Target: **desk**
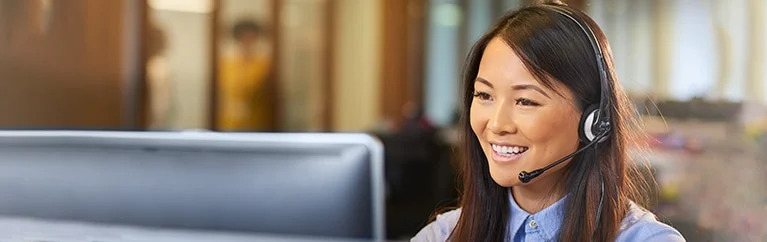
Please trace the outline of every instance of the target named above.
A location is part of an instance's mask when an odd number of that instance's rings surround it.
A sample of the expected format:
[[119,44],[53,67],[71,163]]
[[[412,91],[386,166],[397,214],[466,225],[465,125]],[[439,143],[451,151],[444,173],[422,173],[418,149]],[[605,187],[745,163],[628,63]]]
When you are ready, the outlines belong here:
[[339,238],[317,237],[229,232],[157,228],[121,225],[92,223],[71,221],[47,220],[22,217],[8,217],[2,216],[0,220],[0,242],[14,241],[79,242],[204,242],[212,241],[221,242],[295,242],[299,241],[314,242],[328,242],[335,241],[344,242],[371,241],[369,240],[358,240]]

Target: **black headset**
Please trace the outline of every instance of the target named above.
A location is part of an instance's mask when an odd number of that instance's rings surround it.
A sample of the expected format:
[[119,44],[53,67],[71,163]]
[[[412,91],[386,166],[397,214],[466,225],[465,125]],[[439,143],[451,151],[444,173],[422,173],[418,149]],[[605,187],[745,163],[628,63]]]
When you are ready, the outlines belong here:
[[580,121],[579,130],[579,135],[582,142],[587,143],[597,142],[598,143],[604,142],[609,136],[611,130],[610,103],[610,98],[606,95],[610,92],[610,87],[608,81],[606,66],[602,49],[591,28],[587,25],[582,23],[573,16],[574,14],[564,7],[553,5],[543,5],[573,21],[582,31],[586,36],[590,43],[595,54],[600,79],[601,91],[599,104],[592,104],[588,106],[583,110],[583,114]]
[[609,85],[605,62],[602,50],[591,28],[577,20],[571,11],[561,6],[548,4],[541,5],[542,6],[566,17],[574,22],[583,31],[590,43],[595,54],[600,80],[601,90],[599,103],[588,105],[583,111],[579,125],[579,137],[580,141],[586,144],[576,151],[542,168],[530,172],[524,171],[520,172],[518,179],[525,184],[537,177],[546,171],[573,157],[581,152],[607,140],[611,132],[610,100],[608,94],[611,90]]
[[[599,103],[590,105],[584,109],[579,125],[579,136],[581,141],[588,144],[581,149],[585,149],[593,145],[600,143],[604,142],[609,136],[611,132],[610,100],[608,94],[610,90],[604,57],[602,49],[591,28],[574,17],[574,14],[566,8],[560,6],[547,4],[542,5],[566,17],[574,22],[582,31],[587,37],[595,53],[600,79],[601,90]],[[594,232],[592,235],[592,241],[596,241],[596,232],[599,226],[603,204],[604,194],[604,182],[602,179],[599,204],[596,216]]]

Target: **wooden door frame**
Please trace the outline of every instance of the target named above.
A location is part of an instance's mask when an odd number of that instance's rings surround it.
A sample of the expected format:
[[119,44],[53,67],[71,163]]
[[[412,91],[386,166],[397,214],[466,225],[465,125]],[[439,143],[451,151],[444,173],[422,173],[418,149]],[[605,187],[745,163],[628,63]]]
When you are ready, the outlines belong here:
[[212,9],[209,20],[210,30],[210,36],[209,34],[210,41],[209,52],[211,60],[210,68],[210,72],[208,84],[208,93],[209,99],[207,103],[208,117],[207,125],[208,129],[216,131],[218,130],[217,115],[219,99],[218,98],[218,79],[219,67],[218,63],[219,57],[219,40],[220,22],[219,20],[221,8],[221,0],[212,0]]
[[423,100],[424,94],[424,71],[426,18],[428,9],[428,0],[384,0],[382,10],[383,24],[382,69],[380,89],[381,107],[381,115],[382,119],[390,121],[395,127],[399,127],[402,123],[407,108],[414,110],[423,110],[424,106]]
[[[324,24],[327,31],[324,37],[324,45],[325,74],[321,79],[323,90],[322,110],[323,114],[320,127],[324,131],[331,131],[334,119],[335,86],[335,50],[334,46],[336,29],[335,24],[336,20],[335,9],[337,5],[337,0],[326,0],[325,16]],[[283,98],[280,91],[282,79],[280,73],[282,52],[281,29],[282,10],[284,1],[278,0],[270,0],[272,14],[271,12],[270,32],[272,53],[270,63],[269,79],[273,85],[274,101],[274,121],[277,131],[282,130],[283,116],[284,111],[279,101]],[[218,88],[217,84],[218,76],[218,50],[221,9],[222,0],[213,0],[213,10],[211,16],[211,26],[212,30],[210,51],[213,59],[209,84],[209,91],[210,99],[208,103],[208,127],[212,130],[216,130],[217,124],[216,114],[218,110]]]
[[324,26],[326,30],[324,41],[324,45],[325,53],[324,53],[326,69],[322,81],[323,92],[321,129],[324,131],[333,131],[335,110],[334,106],[336,101],[335,94],[336,85],[335,80],[336,75],[335,70],[335,42],[336,28],[335,24],[337,20],[336,12],[337,0],[326,0]]
[[134,117],[128,117],[133,121],[125,125],[132,129],[145,130],[149,128],[151,116],[151,95],[149,95],[149,86],[146,67],[149,60],[149,29],[150,25],[149,14],[149,0],[139,1],[136,11],[138,11],[138,29],[136,32],[140,34],[140,38],[135,38],[139,41],[137,49],[139,50],[137,68],[135,68],[136,74],[134,80],[127,80],[133,83],[134,92],[127,95],[132,95],[133,99],[127,101],[132,103],[131,105],[125,104],[132,110],[127,112]]
[[[322,130],[331,132],[334,119],[335,86],[335,52],[336,14],[337,0],[326,0],[325,16],[324,23],[327,31],[325,35],[325,50],[324,55],[326,72],[321,79],[323,90],[322,110],[324,114],[320,121]],[[147,129],[149,125],[151,100],[146,74],[146,65],[148,61],[148,47],[149,9],[148,0],[142,0],[140,6],[140,44],[140,66],[138,75],[136,97],[136,121],[138,129]],[[217,83],[219,70],[218,66],[220,35],[219,37],[221,9],[222,0],[212,0],[212,9],[208,22],[210,26],[209,53],[211,59],[210,72],[208,79],[208,94],[206,127],[211,130],[218,130],[217,120],[218,102],[218,87]],[[280,90],[281,78],[280,74],[281,52],[281,29],[282,7],[283,1],[277,0],[270,0],[272,10],[270,31],[272,48],[270,71],[269,77],[275,85],[274,90]],[[280,107],[275,107],[275,120],[277,130],[281,130],[282,116],[282,111]],[[279,105],[278,101],[282,98],[279,91],[275,91],[275,105]]]

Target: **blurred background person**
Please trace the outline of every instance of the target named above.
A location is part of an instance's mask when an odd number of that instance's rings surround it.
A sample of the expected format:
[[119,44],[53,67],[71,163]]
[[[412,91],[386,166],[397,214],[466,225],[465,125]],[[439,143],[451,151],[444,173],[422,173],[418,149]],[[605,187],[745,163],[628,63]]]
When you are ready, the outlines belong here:
[[227,131],[268,131],[274,129],[274,87],[268,78],[270,67],[268,55],[263,51],[259,50],[259,41],[265,33],[262,26],[252,20],[240,20],[231,27],[231,34],[236,44],[236,51],[222,57],[219,63],[218,96],[218,113],[217,120],[220,130]]
[[175,105],[172,87],[174,88],[168,67],[168,60],[165,51],[167,43],[166,36],[162,29],[157,27],[155,23],[150,22],[149,26],[147,46],[149,58],[146,67],[146,76],[151,103],[150,105],[149,126],[150,129],[169,129],[172,125],[172,121],[174,118]]

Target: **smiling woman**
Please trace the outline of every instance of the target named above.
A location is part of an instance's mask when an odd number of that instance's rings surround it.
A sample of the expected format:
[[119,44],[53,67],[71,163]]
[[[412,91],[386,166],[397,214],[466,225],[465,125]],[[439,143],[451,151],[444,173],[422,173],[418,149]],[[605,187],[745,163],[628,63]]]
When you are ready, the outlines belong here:
[[469,55],[464,74],[463,145],[464,156],[461,167],[463,186],[460,208],[443,214],[416,234],[415,241],[685,241],[675,229],[656,220],[655,215],[641,207],[646,200],[638,184],[645,184],[628,158],[627,147],[633,145],[636,135],[634,110],[617,80],[608,43],[600,28],[584,13],[559,3],[532,5],[511,13],[500,20],[477,42]]
[[[552,90],[540,84],[526,68],[522,61],[502,39],[496,37],[491,40],[483,54],[474,86],[474,100],[471,105],[470,119],[472,130],[477,136],[483,151],[488,157],[490,175],[500,186],[509,187],[522,183],[516,176],[521,172],[535,169],[575,151],[578,147],[578,121],[580,117],[580,108],[573,103],[573,94],[561,83],[552,83],[557,91]],[[556,167],[537,179],[536,185],[547,183],[550,188],[557,177],[562,177],[564,164]],[[549,95],[548,92],[554,93],[560,95]],[[537,204],[536,200],[530,203]],[[521,188],[517,192],[523,192]]]

